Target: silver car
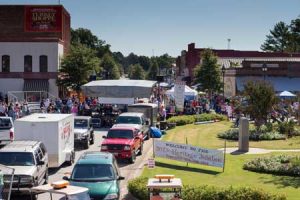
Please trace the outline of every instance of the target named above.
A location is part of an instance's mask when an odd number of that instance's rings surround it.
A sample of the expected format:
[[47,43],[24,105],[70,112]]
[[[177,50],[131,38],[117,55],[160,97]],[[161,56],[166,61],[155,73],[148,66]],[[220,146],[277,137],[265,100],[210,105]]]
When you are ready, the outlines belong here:
[[[4,165],[11,168],[15,168],[12,187],[12,193],[18,193],[29,192],[30,187],[41,185],[48,182],[48,154],[46,149],[43,143],[38,141],[13,141],[0,149],[0,164]],[[4,182],[10,183],[12,174],[4,174]]]

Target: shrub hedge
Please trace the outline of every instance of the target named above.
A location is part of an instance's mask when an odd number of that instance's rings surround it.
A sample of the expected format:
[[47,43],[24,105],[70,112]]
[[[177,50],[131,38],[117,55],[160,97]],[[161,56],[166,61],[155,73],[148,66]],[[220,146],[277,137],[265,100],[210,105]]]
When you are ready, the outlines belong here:
[[167,120],[168,123],[176,123],[176,126],[186,125],[187,124],[191,124],[195,122],[200,122],[207,121],[218,120],[222,121],[227,120],[227,117],[225,115],[215,114],[208,114],[204,113],[206,114],[192,115],[188,115],[176,116],[172,117]]
[[[261,131],[261,133],[257,133],[256,130],[252,129],[250,129],[249,132],[249,139],[253,141],[266,140],[281,140],[286,139],[286,137],[285,135],[275,131],[271,132],[267,132]],[[231,140],[238,140],[239,133],[239,129],[237,128],[232,128],[234,129],[229,129],[229,130],[222,133],[219,133],[218,136],[219,138]]]
[[[246,199],[265,200],[286,200],[286,197],[282,195],[274,195],[264,191],[260,189],[246,187],[236,188],[231,187],[225,188],[210,186],[205,185],[201,186],[196,186],[184,185],[182,192],[182,199],[185,200],[242,200]],[[128,185],[128,189],[131,194],[140,200],[147,200],[147,189],[146,187],[148,178],[144,177],[140,177],[130,181]]]
[[278,156],[274,156],[258,158],[252,160],[244,164],[243,168],[246,170],[257,172],[274,174],[281,175],[296,176],[300,177],[300,157],[298,156],[294,156],[280,155]]

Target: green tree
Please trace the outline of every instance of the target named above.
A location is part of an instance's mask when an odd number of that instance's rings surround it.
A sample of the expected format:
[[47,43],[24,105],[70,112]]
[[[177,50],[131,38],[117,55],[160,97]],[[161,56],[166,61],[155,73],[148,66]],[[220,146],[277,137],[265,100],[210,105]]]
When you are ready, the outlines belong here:
[[94,71],[100,71],[99,64],[99,60],[96,55],[95,51],[83,45],[71,45],[70,51],[67,56],[63,58],[59,71],[59,75],[57,81],[57,86],[62,86],[66,88],[70,88],[78,93],[81,90],[80,87],[81,86],[89,81],[89,77]]
[[151,63],[151,65],[147,74],[147,79],[150,80],[156,80],[157,78],[158,73],[159,69],[159,68],[158,64],[156,60],[153,60]]
[[97,54],[98,57],[100,58],[104,56],[104,54],[111,53],[110,49],[110,45],[106,44],[107,43],[103,40],[101,40],[88,29],[83,28],[80,28],[76,29],[71,29],[71,44],[77,45],[75,44],[81,44],[86,46],[91,49],[96,50]]
[[247,104],[244,108],[245,113],[250,115],[254,120],[257,131],[259,131],[261,126],[262,125],[267,122],[268,116],[276,102],[276,98],[274,90],[272,85],[267,82],[263,81],[248,81],[244,86],[244,96],[246,100]]
[[145,78],[145,72],[140,64],[136,64],[134,65],[130,65],[128,71],[128,76],[130,79],[139,80],[144,80]]
[[291,38],[290,49],[289,47],[290,52],[300,52],[300,16],[296,19],[291,21],[290,27],[291,33]]
[[100,65],[103,69],[102,73],[103,75],[103,79],[119,79],[120,77],[120,72],[119,68],[117,64],[114,60],[111,55],[107,54],[106,53],[103,57]]
[[205,49],[205,50],[201,52],[201,64],[196,66],[194,73],[195,77],[195,78],[194,82],[197,84],[201,84],[201,86],[203,90],[207,90],[210,95],[211,96],[213,92],[219,92],[221,88],[222,84],[221,79],[221,71],[220,67],[217,63],[217,56],[213,53],[211,49]]
[[261,45],[261,49],[264,51],[273,52],[284,52],[288,49],[291,42],[291,34],[289,30],[289,26],[285,23],[281,21],[274,26],[273,30],[270,30],[270,34],[265,37],[267,37],[263,45]]

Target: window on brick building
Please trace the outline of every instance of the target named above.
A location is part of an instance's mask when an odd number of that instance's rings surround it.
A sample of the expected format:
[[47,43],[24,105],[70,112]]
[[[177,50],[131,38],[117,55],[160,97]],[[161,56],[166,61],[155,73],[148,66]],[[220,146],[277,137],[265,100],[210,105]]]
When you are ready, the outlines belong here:
[[3,55],[2,58],[2,72],[10,72],[10,56],[6,55]]
[[33,56],[28,55],[24,56],[24,72],[32,72],[32,57]]
[[48,72],[48,59],[46,55],[41,55],[39,59],[40,72]]

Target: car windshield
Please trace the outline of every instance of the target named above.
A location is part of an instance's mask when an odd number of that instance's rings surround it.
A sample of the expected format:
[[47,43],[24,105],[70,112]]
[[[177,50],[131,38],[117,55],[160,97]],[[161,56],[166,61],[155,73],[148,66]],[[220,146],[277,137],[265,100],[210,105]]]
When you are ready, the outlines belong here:
[[71,179],[75,181],[105,181],[114,180],[115,178],[115,174],[112,165],[108,164],[76,164],[74,168],[71,177]]
[[0,118],[0,129],[8,129],[12,128],[12,124],[10,119],[8,118]]
[[142,124],[140,119],[139,117],[131,116],[119,116],[116,121],[117,124]]
[[130,130],[109,130],[107,136],[107,138],[119,138],[132,139],[133,137],[133,132]]
[[74,127],[77,128],[87,128],[88,124],[88,121],[84,119],[75,119],[74,122]]
[[32,153],[24,152],[0,152],[0,164],[4,165],[13,166],[33,166],[35,162],[34,161],[33,155]]

